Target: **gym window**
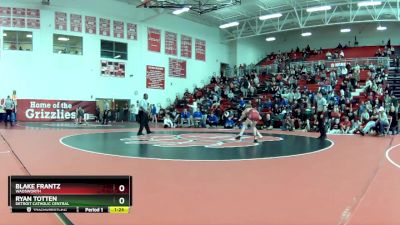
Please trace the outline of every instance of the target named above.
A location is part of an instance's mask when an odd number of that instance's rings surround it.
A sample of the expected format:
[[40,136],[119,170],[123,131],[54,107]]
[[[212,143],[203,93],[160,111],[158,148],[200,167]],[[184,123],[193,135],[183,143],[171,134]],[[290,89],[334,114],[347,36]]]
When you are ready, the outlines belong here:
[[83,53],[83,38],[79,36],[74,36],[58,34],[53,34],[53,51],[54,53],[63,54],[82,55]]
[[127,60],[128,58],[127,47],[127,43],[115,42],[111,41],[101,40],[101,57],[103,58],[107,58],[118,59]]
[[32,32],[22,31],[3,30],[3,49],[6,50],[13,50],[28,51],[32,51],[32,45],[33,47],[32,40]]

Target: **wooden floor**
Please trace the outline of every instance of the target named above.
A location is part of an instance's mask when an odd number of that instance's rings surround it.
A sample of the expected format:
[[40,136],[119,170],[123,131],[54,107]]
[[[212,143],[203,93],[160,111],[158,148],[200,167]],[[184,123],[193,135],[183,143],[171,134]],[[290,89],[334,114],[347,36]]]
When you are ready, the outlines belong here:
[[[121,157],[115,157],[75,150],[61,144],[60,139],[66,136],[87,133],[130,131],[136,131],[136,128],[101,129],[88,129],[36,128],[21,126],[5,129],[0,123],[0,170],[1,180],[0,191],[3,195],[0,204],[0,224],[62,224],[55,214],[11,214],[6,201],[7,175],[133,175],[133,202],[132,213],[125,215],[95,214],[66,214],[69,220],[76,224],[171,224],[192,225],[223,224],[269,224],[274,225],[285,224],[289,225],[300,224],[312,225],[363,224],[400,224],[400,136],[372,137],[350,136],[328,136],[334,144],[328,151],[322,151],[311,154],[265,160],[223,161],[193,161],[159,160]],[[317,137],[316,133],[269,131],[264,134],[281,134]],[[180,131],[201,132],[210,132],[206,129],[184,129]],[[164,129],[153,128],[154,131],[163,133]]]

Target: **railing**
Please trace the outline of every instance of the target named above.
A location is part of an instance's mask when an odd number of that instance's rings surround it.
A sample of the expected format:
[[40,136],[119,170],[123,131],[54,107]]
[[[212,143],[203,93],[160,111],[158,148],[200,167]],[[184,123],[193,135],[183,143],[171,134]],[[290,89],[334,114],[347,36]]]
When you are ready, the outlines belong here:
[[343,66],[346,66],[346,64],[350,64],[352,67],[357,65],[357,64],[361,67],[366,66],[364,67],[368,67],[370,64],[377,65],[385,67],[389,67],[390,65],[390,58],[388,57],[369,57],[367,58],[347,58],[343,59],[325,60],[312,61],[296,62],[291,62],[290,65],[292,67],[298,65],[304,65],[308,67],[318,65],[325,64],[326,69],[327,68],[335,68]]

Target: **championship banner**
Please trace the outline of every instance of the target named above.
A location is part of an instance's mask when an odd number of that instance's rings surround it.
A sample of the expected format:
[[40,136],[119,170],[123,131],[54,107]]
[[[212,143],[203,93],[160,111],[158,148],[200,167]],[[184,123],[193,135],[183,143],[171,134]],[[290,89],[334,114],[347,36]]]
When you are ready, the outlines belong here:
[[15,8],[5,7],[0,7],[0,27],[9,27],[28,28],[39,29],[40,27],[40,10],[38,9]]
[[156,66],[147,65],[146,70],[146,88],[153,89],[165,89],[165,68]]
[[100,32],[99,30],[100,35],[106,36],[110,36],[110,20],[102,18],[100,18],[99,23],[99,28]]
[[113,33],[115,38],[124,38],[124,22],[120,21],[113,21]]
[[90,16],[85,16],[85,32],[91,34],[96,34],[96,25],[97,27],[96,22],[96,17]]
[[40,18],[40,10],[38,9],[27,9],[26,14],[27,17],[36,18]]
[[121,62],[115,62],[103,60],[101,60],[101,75],[104,76],[119,77],[124,78],[125,76],[125,63]]
[[55,29],[58,30],[67,30],[67,14],[63,12],[55,12]]
[[15,17],[25,17],[26,13],[26,9],[24,8],[13,8],[12,11],[12,16]]
[[53,100],[31,99],[18,99],[17,110],[17,120],[25,122],[41,122],[64,121],[70,121],[76,119],[76,110],[80,105],[85,112],[84,117],[87,120],[94,118],[96,106],[96,101],[82,101],[60,100]]
[[28,18],[27,20],[26,18],[26,26],[27,28],[40,29],[40,19],[32,19]]
[[0,17],[0,27],[10,27],[11,25],[11,18],[7,17]]
[[136,24],[128,23],[127,24],[127,39],[132,40],[137,40],[137,26]]
[[172,58],[169,58],[169,76],[182,78],[186,78],[186,62],[185,60],[181,60]]
[[12,18],[12,25],[13,27],[24,28],[26,27],[26,22],[25,18]]
[[177,55],[177,34],[175,33],[170,32],[166,31],[165,34],[165,54],[172,55]]
[[0,16],[5,16],[10,17],[11,15],[11,8],[9,7],[0,7]]
[[159,29],[149,28],[148,29],[148,51],[159,52],[161,52],[161,32]]
[[196,39],[195,42],[195,56],[196,60],[198,60],[205,61],[206,57],[206,41],[198,39]]
[[181,36],[181,57],[190,58],[192,57],[192,38],[188,36],[182,35]]
[[70,14],[70,30],[76,32],[82,32],[82,16],[80,15],[74,14]]

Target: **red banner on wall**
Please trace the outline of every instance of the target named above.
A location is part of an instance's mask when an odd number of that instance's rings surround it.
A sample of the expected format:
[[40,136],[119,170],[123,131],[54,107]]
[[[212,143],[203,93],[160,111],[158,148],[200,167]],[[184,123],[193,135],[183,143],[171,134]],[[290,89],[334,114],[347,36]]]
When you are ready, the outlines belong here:
[[165,89],[165,68],[156,66],[147,65],[146,68],[146,88],[153,89]]
[[124,38],[124,22],[120,21],[113,21],[113,29],[114,37],[117,38]]
[[181,57],[191,58],[192,54],[192,38],[188,36],[182,35],[181,36]]
[[28,18],[27,20],[26,18],[26,27],[29,28],[39,29],[40,27],[40,19],[32,19]]
[[206,61],[206,41],[198,39],[196,39],[195,42],[195,56],[196,60]]
[[11,16],[11,8],[9,7],[0,7],[0,16]]
[[11,25],[11,18],[7,17],[9,18],[4,17],[0,17],[0,26],[3,27],[10,27]]
[[102,18],[100,18],[99,24],[99,28],[100,32],[99,30],[100,35],[106,36],[110,36],[110,20]]
[[159,29],[149,28],[148,29],[148,50],[150,51],[157,52],[161,52],[161,32]]
[[70,17],[70,30],[76,32],[82,32],[82,16],[80,15],[75,14],[71,14]]
[[97,26],[96,23],[96,17],[90,16],[85,16],[85,32],[90,34],[94,34],[98,33],[96,31]]
[[26,27],[26,19],[24,18],[12,18],[12,25],[13,27],[24,28]]
[[24,8],[13,8],[12,11],[12,16],[15,17],[25,17],[26,13],[26,9]]
[[27,9],[26,14],[27,17],[36,18],[40,18],[40,10],[38,9]]
[[177,77],[182,78],[186,78],[186,60],[182,60],[171,58],[169,58],[169,76]]
[[127,39],[132,40],[137,40],[137,26],[136,24],[128,23],[127,24]]
[[173,55],[177,55],[177,34],[175,33],[170,32],[166,31],[165,34],[165,54]]
[[125,77],[125,63],[121,62],[114,62],[103,60],[101,60],[101,75],[104,76],[120,77],[123,78]]
[[85,16],[85,32],[89,34],[94,34],[98,33],[96,32],[97,28],[96,21],[96,17],[94,16]]
[[80,106],[82,107],[85,113],[85,119],[93,118],[93,116],[95,113],[96,105],[96,101],[82,101],[60,100],[53,100],[31,99],[18,99],[17,103],[17,120],[20,121],[38,122],[49,121],[70,121],[76,119],[76,109]]
[[55,12],[55,29],[58,30],[67,30],[67,14],[63,12]]

